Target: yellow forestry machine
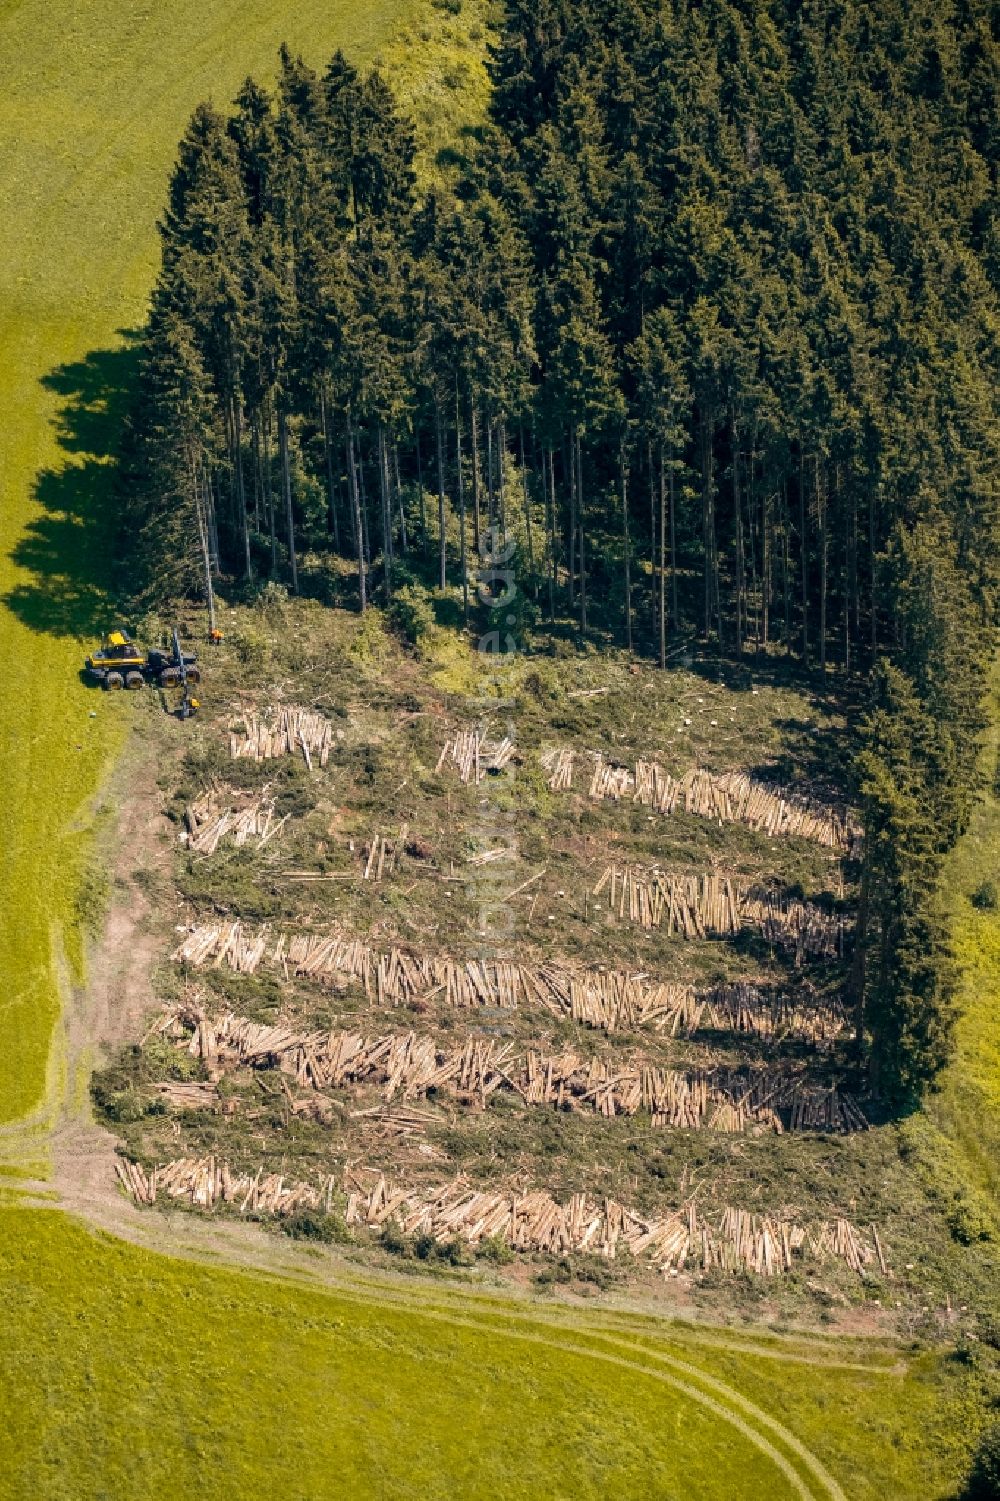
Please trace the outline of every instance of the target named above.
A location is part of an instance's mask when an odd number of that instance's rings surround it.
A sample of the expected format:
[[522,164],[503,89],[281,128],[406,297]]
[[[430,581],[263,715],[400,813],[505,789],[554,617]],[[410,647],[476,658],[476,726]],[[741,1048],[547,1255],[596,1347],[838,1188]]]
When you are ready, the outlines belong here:
[[125,629],[117,629],[107,635],[100,649],[85,659],[85,671],[88,677],[109,691],[140,688],[149,682],[165,689],[179,684],[183,689],[182,718],[187,718],[198,701],[190,699],[189,685],[201,681],[195,653],[183,652],[176,627],[172,632],[172,651],[152,650],[144,654]]

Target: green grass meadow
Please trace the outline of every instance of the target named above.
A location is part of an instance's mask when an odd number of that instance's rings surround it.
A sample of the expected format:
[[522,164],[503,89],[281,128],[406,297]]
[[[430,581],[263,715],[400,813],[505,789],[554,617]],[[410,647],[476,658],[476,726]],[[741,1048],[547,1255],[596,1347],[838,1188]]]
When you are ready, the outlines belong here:
[[455,1296],[439,1285],[357,1285],[327,1292],[169,1259],[86,1231],[56,1211],[10,1207],[0,1213],[0,1267],[8,1332],[0,1346],[0,1410],[6,1415],[0,1498],[236,1497],[281,1494],[293,1501],[327,1497],[656,1497],[660,1501],[736,1501],[745,1498],[923,1498],[948,1496],[974,1404],[974,1372],[955,1377],[943,1355],[908,1357],[859,1341],[724,1336],[640,1319],[554,1311],[546,1318],[525,1308]]
[[[718,1345],[692,1332],[601,1326],[579,1313],[554,1325],[417,1286],[407,1296],[308,1288],[156,1254],[91,1232],[58,1210],[30,1207],[13,1193],[0,1198],[0,1501],[137,1501],[157,1497],[528,1497],[774,1498],[794,1497],[925,1498],[951,1495],[976,1415],[975,1374],[938,1353],[908,1357],[890,1372],[880,1351],[855,1343],[763,1347],[728,1337]],[[81,973],[95,796],[128,739],[132,702],[87,691],[78,677],[83,652],[109,621],[110,493],[119,411],[134,358],[127,331],[141,324],[156,264],[156,226],[177,141],[193,105],[207,95],[225,104],[248,72],[269,77],[282,39],[319,65],[338,44],[360,61],[384,52],[416,109],[444,136],[481,113],[485,89],[477,8],[467,0],[464,22],[419,1],[160,0],[79,0],[71,6],[0,0],[0,413],[0,777],[0,1163],[28,1168],[20,1122],[36,1117],[38,1152],[60,1093],[59,984]],[[996,1099],[996,1014],[984,1005],[968,1034]],[[996,925],[968,930],[970,962],[988,967],[974,994],[996,989]]]

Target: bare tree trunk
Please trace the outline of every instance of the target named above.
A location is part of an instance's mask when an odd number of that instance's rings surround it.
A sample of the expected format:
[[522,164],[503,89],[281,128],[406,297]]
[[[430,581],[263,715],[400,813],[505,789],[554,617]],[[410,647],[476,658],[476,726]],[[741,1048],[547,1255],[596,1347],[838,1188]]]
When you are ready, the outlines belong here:
[[254,531],[259,534],[260,530],[261,505],[262,499],[262,463],[261,459],[259,426],[257,414],[253,413],[251,417],[251,445],[253,456],[253,501]]
[[711,427],[707,413],[703,413],[700,422],[702,480],[702,507],[704,570],[704,629],[706,640],[711,636],[713,609],[713,571],[715,567],[714,552],[714,510],[712,498],[713,473]]
[[488,523],[491,528],[494,524],[495,518],[494,493],[493,448],[493,426],[491,421],[487,419],[486,429],[487,443],[487,461],[486,472]]
[[467,556],[466,517],[464,482],[462,466],[461,419],[461,404],[457,378],[456,379],[455,415],[456,439],[456,470],[459,505],[460,539],[460,564],[463,593],[463,616],[466,626],[469,620],[469,590]]
[[523,426],[523,421],[519,420],[519,448],[526,528],[527,550],[529,571],[532,581],[532,596],[537,599],[537,586],[535,582],[535,570],[529,477],[525,456],[525,448]]
[[809,666],[808,603],[808,557],[804,469],[804,458],[800,442],[799,467],[799,504],[802,616],[802,655],[805,666]]
[[439,587],[444,591],[447,586],[446,530],[442,418],[440,404],[435,397],[435,420],[438,476],[439,561]]
[[286,514],[293,593],[298,595],[298,580],[294,530],[294,525],[287,429],[287,420],[283,405],[279,403],[278,411],[279,419],[279,440]]
[[[658,534],[656,492],[656,479],[652,441],[647,441],[647,460],[649,487],[650,545],[651,557],[654,569],[657,552],[657,540]],[[661,469],[661,504],[662,502],[662,467]],[[661,445],[661,460],[662,458],[662,443]]]
[[576,598],[577,534],[577,483],[575,439],[570,431],[566,449],[568,456],[565,466],[569,481],[569,526],[568,549],[568,588],[570,609],[574,609]]
[[790,518],[788,500],[788,485],[787,476],[783,476],[781,488],[782,514],[782,580],[783,602],[783,643],[786,653],[791,653],[791,573],[790,544]]
[[264,481],[271,551],[271,577],[273,578],[277,570],[276,519],[272,479],[272,470],[270,450],[270,402],[264,408],[263,422]]
[[479,423],[478,404],[473,400],[471,408],[472,479],[473,491],[473,543],[475,552],[479,554],[481,531],[481,483],[479,449]]
[[419,429],[415,434],[415,443],[419,498],[421,533],[421,549],[425,557],[427,552],[428,536],[425,494],[422,477],[422,470],[420,436]]
[[369,576],[372,566],[372,551],[370,539],[369,514],[365,476],[365,468],[363,460],[362,436],[359,431],[357,438],[357,462],[358,484],[361,507],[361,518],[362,534],[366,567],[369,571]]
[[[770,611],[773,563],[773,539],[771,535],[772,517],[766,483],[761,486],[762,571],[762,599],[761,604],[762,626],[762,639],[765,650],[769,644],[770,630]],[[762,471],[762,478],[767,481],[766,471]]]
[[[756,427],[752,424],[745,477],[746,519],[745,579],[748,565],[749,578],[746,595],[746,634],[753,637],[755,650],[759,650],[761,644],[763,604],[761,580],[758,574],[758,522],[754,504],[754,466],[756,435]],[[764,544],[761,540],[760,547],[762,553]]]
[[233,425],[233,447],[236,478],[237,499],[240,515],[240,521],[244,552],[245,576],[249,581],[252,577],[248,510],[246,500],[242,448],[243,443],[241,407],[238,395],[234,393],[232,399]]
[[666,669],[667,635],[666,604],[666,540],[667,530],[664,446],[661,440],[659,447],[659,571],[658,611],[659,664],[661,669]]
[[391,497],[387,448],[384,426],[380,421],[378,426],[377,449],[383,540],[383,555],[385,596],[387,605],[392,601],[392,571],[393,555]]
[[671,605],[675,632],[679,632],[681,627],[679,608],[679,595],[677,557],[676,522],[675,487],[675,472],[673,459],[668,466],[667,479],[669,511],[669,531],[671,590]]
[[870,575],[870,643],[871,665],[875,664],[878,654],[877,582],[875,533],[876,525],[876,493],[873,487],[869,492],[869,553]]
[[843,583],[844,663],[845,672],[850,672],[852,661],[852,621],[856,621],[857,579],[856,559],[857,527],[856,492],[849,472],[848,477],[849,503],[845,511],[844,526],[844,578]]
[[630,544],[628,502],[628,475],[624,440],[620,446],[619,460],[622,507],[624,558],[625,611],[626,623],[626,641],[627,649],[631,654],[633,647],[630,559]]
[[405,557],[408,547],[408,540],[405,510],[403,501],[399,462],[399,449],[398,442],[394,441],[392,446],[393,470],[396,500],[400,524],[400,535],[401,551]]
[[820,622],[819,627],[820,639],[819,644],[821,672],[825,675],[827,662],[827,608],[829,544],[827,530],[827,484],[826,475],[822,471],[819,453],[815,461],[815,481],[817,516],[820,533]]
[[354,439],[350,405],[346,409],[346,431],[345,444],[351,502],[353,532],[357,551],[359,586],[360,612],[364,615],[367,605],[366,571],[360,499],[354,451]]
[[203,566],[206,603],[209,616],[209,629],[214,632],[216,623],[215,608],[206,506],[206,486],[200,482],[196,466],[192,461],[190,468],[193,499]]
[[736,569],[735,590],[735,645],[737,659],[743,655],[745,627],[745,568],[743,522],[739,470],[739,437],[735,413],[731,408],[730,417],[733,504],[734,508]]
[[577,433],[575,442],[577,473],[578,521],[578,537],[580,576],[581,631],[585,633],[587,629],[587,594],[586,571],[584,498],[581,437]]
[[333,447],[330,430],[325,390],[320,386],[320,413],[327,475],[329,527],[334,539],[335,550],[339,553],[340,547],[338,512],[336,501],[336,484],[333,463]]
[[[555,591],[557,560],[557,551],[555,517],[556,505],[554,455],[551,446],[548,450],[548,483],[545,488],[548,543],[548,591],[550,624],[555,622]],[[543,451],[543,484],[545,480]]]
[[505,461],[507,445],[505,424],[502,420],[498,423],[497,434],[497,486],[499,509],[499,522],[502,535],[506,535],[507,526]]

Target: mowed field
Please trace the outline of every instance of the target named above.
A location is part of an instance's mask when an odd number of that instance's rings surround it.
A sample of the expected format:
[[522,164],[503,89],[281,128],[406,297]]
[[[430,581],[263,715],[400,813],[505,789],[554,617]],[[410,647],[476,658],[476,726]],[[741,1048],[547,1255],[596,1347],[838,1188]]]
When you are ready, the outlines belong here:
[[[952,1376],[945,1356],[887,1357],[865,1346],[713,1344],[683,1330],[597,1333],[581,1313],[554,1329],[524,1311],[489,1315],[418,1282],[409,1295],[310,1291],[257,1276],[168,1258],[93,1233],[59,1211],[28,1207],[13,1196],[0,1202],[0,1498],[228,1496],[502,1496],[811,1497],[948,1495],[962,1457],[973,1378]],[[424,14],[412,0],[350,5],[343,0],[133,4],[88,0],[58,8],[31,1],[0,4],[0,401],[4,433],[0,451],[0,1122],[0,1162],[35,1171],[45,1154],[45,1126],[62,1095],[58,983],[81,973],[80,933],[96,790],[124,744],[130,703],[88,693],[77,676],[85,646],[107,625],[108,472],[113,459],[114,405],[130,375],[129,330],[141,322],[156,262],[155,226],[178,136],[193,105],[207,95],[224,104],[246,73],[269,74],[282,39],[319,64],[338,43],[363,60]]]

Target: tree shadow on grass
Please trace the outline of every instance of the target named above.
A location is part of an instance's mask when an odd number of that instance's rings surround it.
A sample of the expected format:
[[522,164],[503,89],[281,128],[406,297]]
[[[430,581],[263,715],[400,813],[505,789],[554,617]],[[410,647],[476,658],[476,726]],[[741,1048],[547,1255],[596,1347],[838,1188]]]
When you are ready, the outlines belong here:
[[111,622],[117,588],[122,584],[122,545],[126,535],[122,506],[121,469],[126,418],[134,396],[140,341],[135,332],[122,330],[122,347],[91,351],[81,360],[58,367],[41,379],[42,388],[60,398],[60,408],[54,424],[64,462],[38,472],[33,493],[40,508],[10,551],[11,560],[31,576],[4,595],[1,602],[31,631],[57,636],[88,637],[101,633]]

